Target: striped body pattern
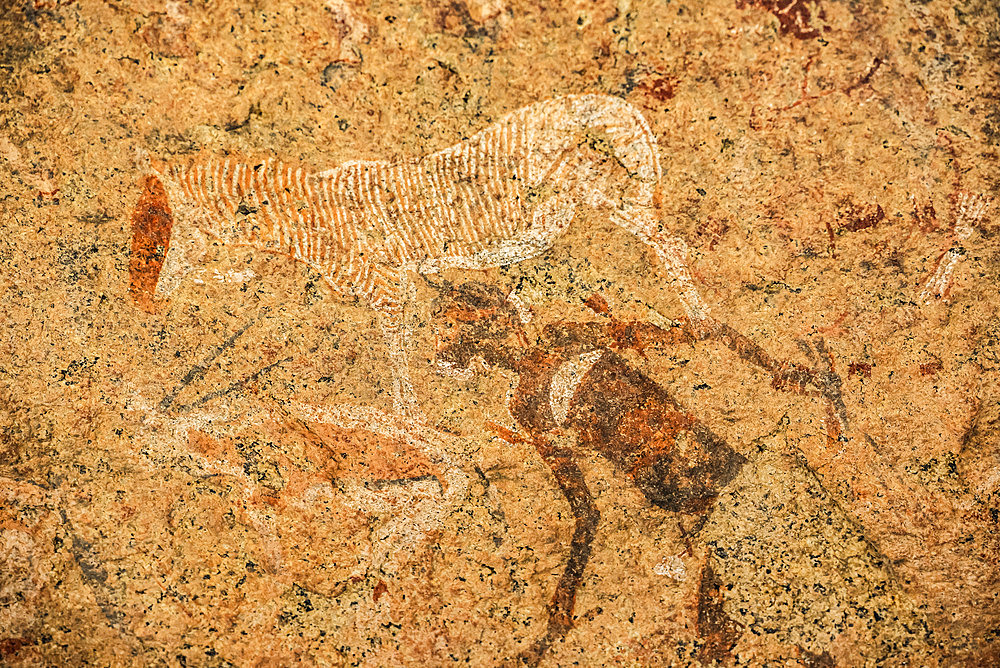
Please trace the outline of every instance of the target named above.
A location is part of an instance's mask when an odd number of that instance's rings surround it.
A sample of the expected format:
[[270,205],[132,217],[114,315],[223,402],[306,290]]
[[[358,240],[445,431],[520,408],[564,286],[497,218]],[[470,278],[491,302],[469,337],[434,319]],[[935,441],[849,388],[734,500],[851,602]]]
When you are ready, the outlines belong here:
[[[544,252],[568,226],[579,203],[611,208],[614,221],[654,246],[659,233],[652,200],[660,175],[656,141],[642,116],[624,101],[608,96],[582,95],[553,99],[515,111],[488,128],[447,149],[408,162],[349,162],[327,172],[313,173],[271,159],[255,164],[231,158],[214,158],[188,165],[155,164],[154,173],[161,179],[178,224],[190,224],[223,243],[240,244],[289,255],[312,266],[341,294],[362,299],[380,310],[400,307],[401,289],[407,271],[431,273],[446,267],[485,268],[518,262]],[[157,292],[169,292],[171,280],[161,280]]]
[[569,226],[579,205],[605,210],[610,220],[648,244],[656,253],[691,319],[701,318],[704,309],[685,264],[683,243],[663,232],[654,202],[661,175],[655,138],[640,113],[621,99],[600,95],[574,95],[542,101],[514,112],[454,146],[413,160],[396,162],[350,162],[317,174],[272,159],[254,164],[231,157],[202,160],[186,165],[152,160],[131,220],[133,235],[129,264],[130,292],[138,307],[151,312],[203,258],[204,237],[292,257],[313,267],[337,293],[363,301],[376,309],[391,358],[395,417],[419,438],[420,448],[444,472],[441,507],[452,508],[463,500],[469,477],[431,428],[416,399],[409,372],[409,333],[402,312],[412,270],[429,274],[447,267],[477,269],[509,265],[542,254]]

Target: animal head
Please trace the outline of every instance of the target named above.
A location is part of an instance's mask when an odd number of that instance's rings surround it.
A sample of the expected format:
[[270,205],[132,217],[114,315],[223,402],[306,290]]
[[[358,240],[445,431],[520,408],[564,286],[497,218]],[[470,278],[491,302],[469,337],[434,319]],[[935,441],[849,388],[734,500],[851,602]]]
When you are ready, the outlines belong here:
[[438,339],[435,360],[441,371],[466,378],[471,375],[471,364],[477,357],[492,365],[509,366],[513,351],[528,344],[520,312],[506,295],[497,287],[473,281],[456,286],[448,283],[438,287],[439,293],[433,303],[433,318]]

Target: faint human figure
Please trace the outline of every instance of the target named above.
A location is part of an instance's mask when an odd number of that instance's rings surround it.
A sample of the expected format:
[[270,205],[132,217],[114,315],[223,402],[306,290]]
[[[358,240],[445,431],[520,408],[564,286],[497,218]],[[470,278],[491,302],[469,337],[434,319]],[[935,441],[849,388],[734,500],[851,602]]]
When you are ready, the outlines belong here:
[[[516,306],[496,287],[473,282],[457,286],[445,285],[435,302],[434,321],[438,336],[436,362],[451,370],[467,369],[477,357],[490,366],[514,372],[519,380],[508,408],[523,433],[493,425],[504,439],[532,444],[551,470],[570,506],[576,522],[567,563],[548,607],[548,625],[546,633],[520,659],[535,666],[553,642],[561,640],[571,627],[576,591],[583,577],[601,516],[575,458],[585,451],[597,453],[609,460],[656,506],[695,520],[691,529],[680,528],[686,534],[697,532],[719,493],[739,472],[746,459],[674,399],[666,389],[632,366],[616,350],[649,348],[715,338],[721,340],[744,360],[768,370],[776,388],[825,398],[834,417],[841,411],[840,379],[828,368],[819,372],[794,363],[774,361],[756,345],[724,324],[711,322],[695,329],[686,319],[673,328],[662,328],[645,322],[557,322],[545,326],[539,344],[530,343]],[[713,617],[713,651],[729,650],[739,636],[731,626],[718,621],[722,597],[705,594],[699,606],[699,616]],[[700,590],[718,590],[710,563],[702,569]],[[605,301],[595,293],[586,304],[599,313],[609,313]],[[831,438],[839,438],[840,420],[827,420]]]

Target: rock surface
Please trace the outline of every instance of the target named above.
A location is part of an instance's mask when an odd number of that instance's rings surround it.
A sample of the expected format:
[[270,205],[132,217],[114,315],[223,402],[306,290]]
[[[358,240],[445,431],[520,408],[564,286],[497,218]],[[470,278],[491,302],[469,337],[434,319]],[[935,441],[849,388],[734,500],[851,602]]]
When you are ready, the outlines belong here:
[[[1000,249],[995,205],[1000,169],[1000,17],[991,1],[802,2],[798,0],[370,2],[12,0],[0,14],[0,557],[0,663],[7,665],[493,665],[519,661],[544,665],[995,665],[1000,662]],[[154,292],[161,266],[183,250],[181,237],[136,246],[135,225],[200,225],[197,213],[146,184],[152,165],[230,157],[256,166],[271,158],[316,174],[353,160],[407,161],[447,148],[534,102],[583,93],[610,95],[639,110],[660,149],[658,216],[668,233],[686,241],[686,263],[711,317],[732,330],[684,329],[685,307],[654,252],[614,225],[600,206],[583,206],[548,251],[509,266],[413,276],[407,356],[417,407],[404,415],[393,404],[394,359],[373,310],[360,299],[338,297],[317,267],[209,238],[170,294]],[[511,320],[476,329],[443,301],[446,284],[495,287]],[[464,336],[495,337],[494,359],[477,347],[467,374],[438,374],[444,333],[456,322]],[[630,407],[594,389],[601,359],[628,390],[653,387]],[[683,510],[669,510],[638,486],[689,479]],[[737,454],[739,467],[702,475],[710,434]],[[541,420],[518,419],[517,398],[541,399]],[[550,369],[560,397],[527,387]],[[586,548],[575,591],[562,573]],[[568,596],[572,608],[561,629],[553,594]],[[741,336],[778,365],[754,363]],[[572,428],[585,412],[606,431]],[[579,145],[612,155],[596,134]],[[582,480],[593,506],[572,496]],[[545,366],[561,354],[577,367]],[[674,478],[649,482],[663,464]],[[534,350],[531,365],[510,351]]]

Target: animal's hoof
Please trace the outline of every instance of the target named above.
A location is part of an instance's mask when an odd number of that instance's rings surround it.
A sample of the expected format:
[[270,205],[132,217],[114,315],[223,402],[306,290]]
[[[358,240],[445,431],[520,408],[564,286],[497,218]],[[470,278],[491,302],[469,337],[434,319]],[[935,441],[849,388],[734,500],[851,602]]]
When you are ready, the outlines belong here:
[[541,640],[537,641],[527,650],[518,655],[509,666],[518,668],[533,667],[538,666],[547,648],[547,643]]

